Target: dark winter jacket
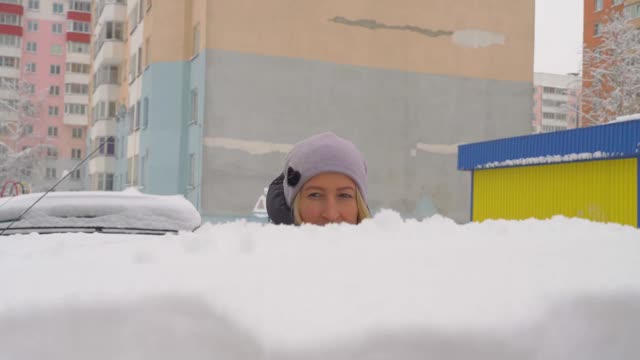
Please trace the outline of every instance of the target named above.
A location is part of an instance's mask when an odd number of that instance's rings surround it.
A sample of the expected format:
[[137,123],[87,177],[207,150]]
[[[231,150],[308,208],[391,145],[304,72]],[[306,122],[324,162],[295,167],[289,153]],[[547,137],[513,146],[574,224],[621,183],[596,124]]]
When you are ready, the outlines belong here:
[[266,199],[266,203],[267,211],[270,222],[275,224],[294,225],[294,217],[291,209],[287,204],[284,193],[283,183],[284,181],[284,174],[280,174],[269,186]]

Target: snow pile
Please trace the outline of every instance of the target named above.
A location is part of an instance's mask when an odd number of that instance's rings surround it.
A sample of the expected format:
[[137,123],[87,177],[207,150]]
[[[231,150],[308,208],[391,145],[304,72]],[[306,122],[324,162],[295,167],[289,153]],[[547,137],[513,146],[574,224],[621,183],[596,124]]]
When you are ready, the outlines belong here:
[[[78,227],[136,228],[141,229],[172,230],[192,230],[199,226],[201,221],[200,215],[195,207],[182,196],[164,196],[143,194],[133,188],[122,192],[91,192],[87,191],[71,192],[53,192],[48,194],[27,213],[21,221],[15,223],[11,228]],[[37,201],[44,194],[40,193],[31,194],[0,199],[0,228],[4,228],[11,222],[19,217],[26,209]]]
[[481,169],[515,166],[521,166],[541,164],[550,164],[555,163],[579,161],[603,159],[622,156],[622,154],[610,153],[598,151],[591,153],[576,153],[564,155],[550,155],[535,157],[513,159],[497,162],[490,162],[478,167]]
[[640,345],[636,340],[640,327],[640,232],[635,228],[558,217],[548,221],[492,221],[460,225],[438,216],[421,221],[404,221],[395,213],[387,211],[359,226],[293,227],[240,222],[204,226],[196,232],[161,236],[90,234],[20,235],[0,238],[0,358],[15,359],[213,359],[384,359],[567,359],[639,359]]

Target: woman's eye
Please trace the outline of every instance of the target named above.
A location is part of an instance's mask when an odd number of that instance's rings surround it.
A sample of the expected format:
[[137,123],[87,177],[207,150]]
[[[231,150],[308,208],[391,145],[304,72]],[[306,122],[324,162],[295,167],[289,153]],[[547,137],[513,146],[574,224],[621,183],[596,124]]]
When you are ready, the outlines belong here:
[[314,193],[310,193],[306,196],[309,198],[318,198],[322,197],[322,194],[318,192],[312,192]]
[[348,193],[343,193],[339,194],[339,197],[342,198],[349,199],[353,198],[353,195]]

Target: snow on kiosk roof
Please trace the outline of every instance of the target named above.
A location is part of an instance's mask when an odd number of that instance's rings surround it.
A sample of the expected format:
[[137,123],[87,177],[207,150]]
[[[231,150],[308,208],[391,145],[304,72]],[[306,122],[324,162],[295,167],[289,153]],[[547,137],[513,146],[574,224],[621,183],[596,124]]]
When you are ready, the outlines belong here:
[[471,207],[471,221],[481,221],[487,219],[505,219],[548,218],[555,215],[584,218],[604,222],[614,222],[638,227],[639,222],[638,159],[640,152],[640,116],[634,120],[622,121],[603,125],[549,133],[531,135],[474,143],[459,146],[458,169],[472,172]]
[[[165,196],[144,194],[132,189],[119,192],[92,192],[88,191],[70,192],[51,192],[39,202],[19,221],[14,224],[5,234],[29,231],[46,232],[77,231],[81,229],[88,231],[116,231],[133,232],[142,230],[163,232],[192,231],[202,223],[200,215],[193,205],[182,196]],[[5,228],[40,197],[42,193],[29,194],[0,199],[0,230]]]

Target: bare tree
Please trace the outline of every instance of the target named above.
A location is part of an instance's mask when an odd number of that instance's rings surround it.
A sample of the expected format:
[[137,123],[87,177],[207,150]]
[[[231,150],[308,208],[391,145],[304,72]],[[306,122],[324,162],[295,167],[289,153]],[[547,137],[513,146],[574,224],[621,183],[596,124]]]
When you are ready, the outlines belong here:
[[7,181],[24,181],[30,183],[40,178],[43,161],[47,151],[47,146],[45,142],[45,137],[34,132],[34,125],[38,120],[41,110],[43,95],[35,93],[32,84],[16,79],[2,78],[0,84],[0,186]]
[[582,125],[591,125],[609,122],[619,116],[640,113],[640,32],[621,14],[612,14],[600,28],[600,36],[601,44],[594,49],[585,49],[583,55],[583,71],[584,85],[581,96],[582,103],[581,118]]

